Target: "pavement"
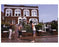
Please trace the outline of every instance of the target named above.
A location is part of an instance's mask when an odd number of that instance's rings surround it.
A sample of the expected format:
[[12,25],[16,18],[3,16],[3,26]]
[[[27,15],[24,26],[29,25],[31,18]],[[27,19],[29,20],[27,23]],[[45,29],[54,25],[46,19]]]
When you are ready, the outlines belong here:
[[[46,36],[36,36],[35,41],[35,43],[58,43],[58,35],[50,35]],[[23,37],[21,39],[19,38],[12,38],[11,40],[7,38],[1,38],[1,43],[32,43],[33,37],[31,36],[27,36]]]

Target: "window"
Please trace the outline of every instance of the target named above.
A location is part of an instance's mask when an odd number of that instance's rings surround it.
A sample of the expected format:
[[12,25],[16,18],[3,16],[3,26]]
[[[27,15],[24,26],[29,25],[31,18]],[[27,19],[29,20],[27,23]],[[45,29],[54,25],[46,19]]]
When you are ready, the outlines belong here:
[[15,20],[12,20],[12,24],[15,24]]
[[12,9],[6,9],[6,16],[12,16]]
[[9,22],[11,25],[12,20],[8,20],[8,24]]
[[32,10],[32,16],[37,16],[37,10]]
[[19,9],[15,9],[15,16],[21,16],[21,10]]
[[29,16],[29,10],[24,10],[23,13],[24,16]]

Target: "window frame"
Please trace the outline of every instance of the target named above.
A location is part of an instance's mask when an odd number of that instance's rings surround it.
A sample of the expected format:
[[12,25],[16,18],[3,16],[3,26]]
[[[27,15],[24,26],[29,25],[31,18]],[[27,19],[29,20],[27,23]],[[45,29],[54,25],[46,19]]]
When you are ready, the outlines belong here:
[[12,24],[15,24],[15,20],[12,20]]
[[[6,9],[5,17],[6,15],[7,17],[7,14],[10,16],[12,16],[12,12],[13,14],[12,9]],[[7,12],[8,11],[10,12]],[[10,14],[11,12],[11,15]]]
[[[37,17],[37,10],[33,9],[35,10],[31,10],[31,16],[36,17]],[[34,11],[36,11],[36,15],[33,14]]]
[[[16,16],[17,13],[17,16],[19,16],[19,14],[20,14],[21,17],[21,10],[20,9],[15,9],[15,11],[14,11],[14,16]],[[17,11],[19,11],[17,12]],[[20,12],[20,13],[19,13]]]
[[[26,16],[26,17],[30,16],[30,11],[28,9],[24,9],[23,12],[23,16],[27,15]],[[28,14],[25,14],[24,11],[28,11]]]
[[29,22],[32,21],[33,21],[33,24],[37,24],[38,23],[38,19],[36,18],[31,18],[30,17]]

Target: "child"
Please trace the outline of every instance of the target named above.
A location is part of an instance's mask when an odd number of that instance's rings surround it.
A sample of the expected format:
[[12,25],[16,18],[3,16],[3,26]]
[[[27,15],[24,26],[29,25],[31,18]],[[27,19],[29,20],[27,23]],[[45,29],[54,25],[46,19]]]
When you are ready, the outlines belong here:
[[30,42],[35,42],[36,32],[35,26],[32,22],[31,20],[30,22],[31,28],[33,32],[33,41]]
[[36,32],[35,25],[32,23],[33,35],[33,41],[31,42],[35,42]]

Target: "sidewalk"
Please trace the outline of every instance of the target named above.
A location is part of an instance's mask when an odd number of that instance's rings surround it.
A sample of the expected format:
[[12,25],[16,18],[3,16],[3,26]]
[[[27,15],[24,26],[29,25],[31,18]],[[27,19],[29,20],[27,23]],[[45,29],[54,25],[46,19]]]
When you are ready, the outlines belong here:
[[[58,42],[58,36],[56,35],[51,35],[49,36],[36,36],[36,40],[35,38],[36,41],[35,42],[43,43],[46,42]],[[31,36],[27,37],[22,37],[21,41],[20,38],[14,39],[9,40],[8,38],[3,38],[2,37],[1,42],[5,42],[3,43],[7,42],[5,43],[10,42],[14,42],[12,43],[18,42],[16,43],[24,42],[22,43],[26,42],[31,43],[31,42],[33,38],[34,37]]]

